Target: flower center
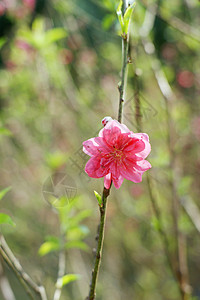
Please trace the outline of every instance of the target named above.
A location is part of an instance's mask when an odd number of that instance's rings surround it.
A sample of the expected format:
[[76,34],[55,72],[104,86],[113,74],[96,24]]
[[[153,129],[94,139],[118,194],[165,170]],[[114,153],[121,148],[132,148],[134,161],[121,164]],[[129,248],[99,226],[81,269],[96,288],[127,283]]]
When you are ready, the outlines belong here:
[[122,150],[117,149],[114,147],[113,151],[111,155],[112,155],[114,159],[121,160],[122,160],[122,159],[124,155]]

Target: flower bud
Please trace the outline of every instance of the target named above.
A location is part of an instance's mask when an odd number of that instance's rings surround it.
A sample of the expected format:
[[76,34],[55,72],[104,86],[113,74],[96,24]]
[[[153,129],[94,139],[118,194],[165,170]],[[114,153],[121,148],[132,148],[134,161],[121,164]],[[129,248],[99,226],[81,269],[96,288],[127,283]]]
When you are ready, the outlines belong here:
[[103,126],[105,127],[108,122],[114,119],[110,118],[112,117],[107,116],[103,118],[101,122],[102,122]]

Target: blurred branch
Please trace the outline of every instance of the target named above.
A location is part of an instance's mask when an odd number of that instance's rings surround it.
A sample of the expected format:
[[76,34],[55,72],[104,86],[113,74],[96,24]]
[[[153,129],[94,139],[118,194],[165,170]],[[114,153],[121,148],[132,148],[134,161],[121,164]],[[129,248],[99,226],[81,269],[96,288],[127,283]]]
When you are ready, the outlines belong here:
[[185,197],[187,196],[181,198],[181,203],[190,219],[197,230],[200,234],[200,211],[198,207],[190,197],[189,196]]
[[56,285],[56,289],[54,295],[53,300],[59,300],[61,296],[62,287],[61,280],[62,278],[65,274],[65,252],[63,248],[64,240],[63,242],[64,237],[62,235],[61,239],[62,245],[62,249],[61,249],[59,254],[58,269],[58,275]]
[[4,239],[3,235],[0,235],[0,253],[6,262],[11,268],[15,273],[18,278],[23,285],[26,291],[32,299],[34,299],[29,289],[30,288],[39,296],[41,300],[47,300],[46,292],[44,287],[40,285],[40,286],[35,283],[31,278],[23,269],[21,265],[17,259],[14,255]]
[[20,275],[14,267],[11,261],[7,255],[6,254],[0,246],[0,253],[2,257],[7,264],[12,270],[13,271],[20,282],[27,294],[30,298],[30,299],[34,300],[34,298],[29,288],[24,281]]
[[[155,54],[155,46],[149,38],[149,34],[154,24],[155,19],[157,12],[157,5],[152,5],[150,9],[146,13],[145,17],[144,24],[141,29],[140,33],[141,39],[144,49],[147,54],[151,56],[151,66],[158,84],[160,90],[165,100],[167,119],[168,136],[167,140],[170,158],[170,171],[171,169],[170,183],[172,194],[172,212],[174,227],[176,244],[176,248],[175,253],[176,257],[174,261],[177,281],[178,281],[179,285],[180,292],[183,300],[189,299],[190,292],[190,287],[188,283],[188,272],[187,268],[186,247],[186,243],[185,238],[178,228],[178,224],[180,205],[180,201],[177,194],[177,180],[175,171],[174,167],[175,163],[175,155],[172,142],[172,138],[174,133],[174,129],[171,118],[170,113],[170,103],[174,96],[170,86],[166,77],[162,69],[161,63],[157,58]],[[149,27],[145,28],[145,24],[149,24]]]
[[[147,173],[147,183],[150,199],[154,214],[155,214],[156,218],[158,221],[158,231],[160,235],[160,239],[161,239],[165,255],[166,255],[167,262],[170,269],[176,281],[175,269],[174,271],[174,269],[169,248],[169,243],[167,235],[165,231],[162,219],[162,216],[159,207],[157,203],[157,199],[154,193],[153,192],[153,187],[152,178],[149,173],[148,171]],[[137,73],[135,71],[134,81],[135,91],[134,95],[135,105],[135,118],[138,132],[143,132],[142,125],[142,120],[141,109],[140,105],[141,105],[140,101],[139,92],[139,81]]]
[[156,4],[152,6],[156,7],[156,15],[152,10],[152,8],[148,8],[144,1],[141,1],[142,6],[146,8],[147,10],[147,12],[145,13],[152,14],[153,19],[156,16],[163,20],[165,22],[170,26],[179,31],[183,34],[188,36],[197,41],[200,42],[200,33],[199,29],[197,29],[186,23],[177,17],[175,16],[170,16],[170,18],[166,17],[162,12],[158,10],[158,8]]
[[4,273],[4,269],[1,260],[0,262],[0,286],[2,294],[5,300],[16,300],[16,299],[13,292],[9,282],[7,278]]

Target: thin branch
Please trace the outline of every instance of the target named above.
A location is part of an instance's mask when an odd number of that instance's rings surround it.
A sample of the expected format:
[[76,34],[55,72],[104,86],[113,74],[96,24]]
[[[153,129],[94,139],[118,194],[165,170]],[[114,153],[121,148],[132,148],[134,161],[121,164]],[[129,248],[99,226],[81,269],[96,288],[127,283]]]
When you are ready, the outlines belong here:
[[91,281],[89,295],[87,299],[90,300],[94,300],[96,295],[95,296],[96,291],[96,287],[99,269],[102,256],[102,251],[104,236],[105,225],[106,211],[107,199],[109,195],[110,191],[110,189],[108,189],[104,188],[102,196],[102,205],[100,208],[100,221],[98,233],[97,238],[98,240],[96,253],[95,257],[95,261],[94,268],[92,271],[92,279]]
[[[86,300],[93,300],[95,299],[96,287],[99,270],[101,260],[103,243],[104,237],[105,223],[106,211],[107,199],[110,193],[111,185],[110,186],[109,190],[104,187],[102,195],[102,205],[100,208],[100,221],[97,238],[97,248],[96,252],[94,268],[92,272],[92,279],[91,279],[89,295]],[[123,106],[125,98],[125,91],[127,80],[127,76],[128,54],[128,33],[126,36],[122,35],[122,61],[121,78],[121,82],[118,87],[120,96],[119,99],[118,122],[119,120],[120,124],[122,120]],[[127,0],[123,0],[123,8],[124,12],[125,12],[128,6],[128,2]]]
[[192,197],[186,196],[185,196],[181,198],[181,203],[190,219],[194,226],[198,232],[199,234],[200,232],[200,212],[199,208],[191,198]]
[[[65,252],[62,245],[59,255],[58,268],[58,275],[56,285],[56,289],[54,295],[53,300],[59,300],[61,296],[62,288],[62,284],[61,279],[65,274],[65,264],[66,266],[65,257]],[[61,238],[62,240],[62,244],[64,243],[63,239],[64,239],[63,235]]]
[[[122,59],[121,78],[121,82],[120,82],[118,87],[119,91],[119,105],[118,116],[118,120],[121,124],[122,121],[123,107],[125,99],[125,94],[127,79],[127,75],[128,57],[128,53],[129,37],[129,33],[122,35]],[[123,6],[125,12],[128,6],[128,5],[126,0],[124,0],[123,2]]]
[[175,155],[172,144],[173,128],[169,110],[170,108],[169,106],[171,101],[174,97],[173,93],[165,75],[162,70],[160,62],[155,55],[155,48],[153,42],[148,38],[150,32],[153,27],[157,11],[157,6],[152,4],[151,10],[147,10],[144,23],[148,23],[148,17],[150,26],[146,30],[142,29],[140,33],[143,46],[146,53],[151,56],[151,66],[153,71],[159,87],[165,101],[167,117],[167,122],[168,134],[167,141],[170,158],[170,169],[171,171],[170,184],[172,192],[172,214],[173,218],[174,228],[176,243],[176,253],[175,251],[176,258],[174,262],[175,266],[176,277],[179,284],[179,289],[183,300],[189,299],[189,296],[191,292],[188,282],[188,274],[186,257],[184,248],[185,244],[183,235],[180,231],[178,227],[179,211],[180,202],[177,194],[176,173],[175,175],[174,165]]
[[127,79],[127,74],[128,56],[128,35],[122,37],[122,70],[121,81],[118,87],[119,91],[119,104],[118,117],[118,121],[121,122],[122,120],[123,106],[125,99],[125,87]]
[[25,282],[28,287],[32,289],[35,293],[39,295],[41,300],[47,300],[46,292],[44,287],[42,286],[37,285],[31,278],[23,269],[21,265],[17,259],[12,252],[5,240],[3,236],[4,235],[0,235],[0,246],[1,253],[4,259],[9,265],[13,270],[19,279],[20,278]]
[[[161,11],[162,10],[156,11],[156,16],[158,17],[168,24],[168,25],[177,30],[183,34],[188,36],[193,39],[199,42],[200,42],[200,30],[186,23],[177,17],[175,16],[170,16],[170,18],[165,16],[164,15]],[[147,9],[149,14],[153,14],[154,16],[154,12],[152,12],[152,10],[148,8],[144,1],[141,1],[142,6],[146,8]],[[156,6],[155,3],[154,6]]]
[[[167,262],[171,272],[175,279],[176,281],[176,276],[172,261],[171,256],[169,249],[169,243],[167,235],[164,228],[162,217],[159,207],[157,203],[157,198],[153,192],[153,186],[152,179],[148,171],[147,174],[147,185],[149,193],[151,203],[153,210],[154,213],[159,224],[158,229],[158,230],[163,247]],[[143,132],[142,125],[142,117],[141,112],[139,92],[139,83],[138,76],[135,71],[134,81],[135,91],[134,95],[135,105],[135,118],[138,132]]]
[[0,286],[2,294],[5,300],[16,300],[15,296],[8,280],[5,274],[3,265],[1,261],[0,262]]
[[2,248],[1,246],[0,248],[0,255],[1,255],[3,259],[15,274],[19,281],[23,287],[25,291],[30,298],[32,300],[34,300],[34,295],[33,297],[32,293],[29,288],[24,281],[20,275],[14,267],[8,256],[6,254]]

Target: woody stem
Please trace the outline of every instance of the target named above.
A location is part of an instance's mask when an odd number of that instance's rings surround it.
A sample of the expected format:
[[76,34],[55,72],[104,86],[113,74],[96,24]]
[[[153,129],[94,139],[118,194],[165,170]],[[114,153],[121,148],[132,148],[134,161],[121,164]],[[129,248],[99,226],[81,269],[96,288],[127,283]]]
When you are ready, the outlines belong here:
[[[92,277],[90,285],[89,295],[86,300],[94,300],[95,298],[97,281],[99,269],[102,256],[102,252],[104,236],[105,225],[106,209],[107,199],[110,193],[111,185],[110,186],[109,190],[104,187],[102,195],[102,205],[98,208],[100,208],[100,223],[98,228],[97,241],[97,248],[95,258],[94,268],[92,271]],[[128,55],[128,34],[124,35],[122,35],[122,62],[121,77],[121,81],[118,87],[120,96],[119,99],[118,120],[121,124],[122,118],[123,109],[123,105],[125,98],[125,91],[127,79],[127,75]],[[123,4],[124,10],[125,12],[127,8],[127,1],[123,0]]]
[[128,38],[128,34],[124,35],[122,35],[122,61],[121,78],[121,82],[120,82],[118,87],[119,91],[119,105],[118,116],[118,120],[121,124],[123,111],[123,106],[125,99],[125,92],[127,80],[127,73],[128,67],[127,69],[128,63],[128,42],[129,44]]
[[87,300],[93,300],[95,299],[95,295],[97,280],[100,264],[102,255],[102,251],[104,236],[105,223],[106,211],[107,198],[108,198],[110,192],[110,188],[108,189],[104,188],[102,196],[102,205],[98,208],[100,208],[100,222],[97,235],[98,242],[97,247],[95,258],[95,261],[94,268],[92,271],[92,278],[90,286],[89,296],[88,296]]

